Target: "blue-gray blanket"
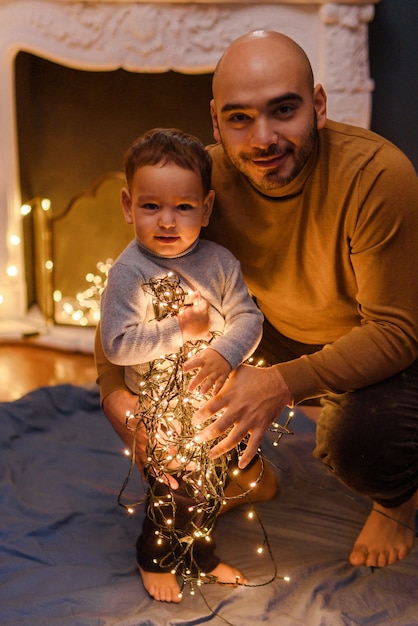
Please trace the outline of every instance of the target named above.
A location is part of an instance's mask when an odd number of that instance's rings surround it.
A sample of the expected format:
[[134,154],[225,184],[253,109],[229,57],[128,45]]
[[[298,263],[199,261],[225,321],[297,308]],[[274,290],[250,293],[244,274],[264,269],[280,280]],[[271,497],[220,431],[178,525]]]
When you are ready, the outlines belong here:
[[[229,588],[215,584],[201,586],[192,597],[186,588],[183,601],[177,605],[154,602],[143,589],[135,564],[135,542],[140,530],[143,510],[131,517],[116,503],[117,495],[129,469],[129,461],[123,454],[123,446],[100,411],[97,390],[65,385],[37,390],[13,403],[0,403],[0,623],[9,626],[187,626],[202,624],[210,626],[252,626],[263,624],[286,626],[416,626],[418,622],[418,548],[404,562],[379,570],[351,567],[346,558],[368,512],[369,502],[352,494],[332,478],[312,456],[314,437],[312,425],[298,410],[291,426],[296,434],[284,437],[277,448],[272,445],[273,435],[267,433],[262,450],[276,469],[282,491],[274,501],[256,505],[259,520],[249,521],[246,505],[237,508],[221,517],[216,532],[217,551],[223,560],[239,568],[248,577],[249,587]],[[129,488],[135,498],[144,491],[138,478]],[[269,540],[260,556],[256,547],[263,544],[263,526]]]

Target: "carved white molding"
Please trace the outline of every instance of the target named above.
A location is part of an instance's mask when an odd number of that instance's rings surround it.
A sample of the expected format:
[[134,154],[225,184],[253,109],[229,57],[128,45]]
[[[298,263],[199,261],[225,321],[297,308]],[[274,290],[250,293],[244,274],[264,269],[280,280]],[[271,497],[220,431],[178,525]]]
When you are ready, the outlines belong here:
[[324,56],[327,60],[324,70],[323,80],[328,94],[328,114],[330,118],[337,119],[361,126],[369,126],[371,111],[371,94],[375,85],[369,75],[368,36],[368,24],[374,17],[374,5],[353,6],[330,4],[323,6],[320,11],[321,16],[324,26],[323,44],[324,48]]
[[173,4],[120,2],[116,4],[76,2],[18,1],[1,9],[0,44],[8,43],[13,49],[24,49],[79,69],[96,70],[123,68],[127,70],[161,72],[170,69],[177,71],[199,73],[212,71],[221,54],[230,42],[242,33],[258,28],[270,28],[288,31],[306,31],[307,35],[304,39],[310,40],[316,12],[303,6],[250,4],[238,5],[210,4]]
[[[331,118],[368,127],[370,117],[372,82],[369,77],[367,23],[373,18],[373,4],[364,4],[364,0],[358,0],[360,4],[325,4],[316,2],[263,4],[253,3],[150,3],[119,0],[115,2],[47,0],[4,0],[0,5],[0,318],[24,314],[25,308],[22,254],[21,247],[10,245],[7,236],[20,233],[20,201],[13,76],[15,55],[22,49],[55,62],[86,71],[104,71],[118,68],[138,72],[160,72],[171,70],[188,73],[212,72],[222,53],[232,40],[250,30],[263,28],[281,31],[293,38],[304,48],[312,62],[316,80],[324,85],[329,97],[329,112]],[[12,264],[18,268],[18,277],[8,276],[6,270]],[[1,294],[6,294],[2,304]]]

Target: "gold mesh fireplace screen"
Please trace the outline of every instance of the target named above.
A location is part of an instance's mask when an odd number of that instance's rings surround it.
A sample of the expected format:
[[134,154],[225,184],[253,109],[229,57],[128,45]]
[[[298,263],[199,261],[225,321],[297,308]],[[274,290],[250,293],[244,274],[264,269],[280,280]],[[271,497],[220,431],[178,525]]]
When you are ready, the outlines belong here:
[[26,273],[33,286],[33,299],[39,307],[47,321],[56,324],[66,324],[86,326],[95,326],[99,319],[99,298],[106,279],[108,267],[133,237],[132,228],[125,223],[120,205],[120,190],[126,183],[122,173],[113,172],[100,179],[89,191],[74,198],[66,209],[57,215],[43,199],[36,198],[28,203],[32,210],[24,220],[30,220],[30,228],[26,224],[25,233],[31,232],[32,248],[30,255],[26,254]]

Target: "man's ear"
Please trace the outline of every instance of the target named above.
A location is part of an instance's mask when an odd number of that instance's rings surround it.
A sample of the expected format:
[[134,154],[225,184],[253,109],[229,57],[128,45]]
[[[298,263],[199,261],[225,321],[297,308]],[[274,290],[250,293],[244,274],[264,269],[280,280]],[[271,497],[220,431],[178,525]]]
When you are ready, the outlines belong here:
[[132,209],[132,205],[130,191],[126,188],[121,188],[120,200],[122,209],[124,214],[126,224],[133,224]]
[[212,121],[213,131],[213,135],[216,142],[220,142],[221,141],[220,136],[218,122],[218,117],[216,112],[215,101],[212,99],[210,103],[210,110]]
[[317,125],[317,129],[322,129],[325,125],[327,118],[326,108],[326,104],[327,98],[326,93],[322,85],[319,84],[315,86],[313,94],[314,107],[316,112]]
[[215,195],[215,192],[212,190],[210,190],[205,199],[203,204],[202,227],[203,227],[207,226],[209,222],[213,207]]

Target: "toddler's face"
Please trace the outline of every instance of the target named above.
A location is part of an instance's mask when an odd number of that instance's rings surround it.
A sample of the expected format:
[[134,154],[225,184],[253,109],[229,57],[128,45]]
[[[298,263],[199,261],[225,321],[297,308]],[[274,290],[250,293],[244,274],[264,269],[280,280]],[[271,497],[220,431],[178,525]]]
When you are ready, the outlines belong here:
[[142,166],[135,171],[130,192],[126,189],[122,189],[122,206],[127,223],[133,224],[135,234],[140,243],[153,252],[166,256],[176,256],[188,249],[198,237],[202,226],[207,226],[213,203],[213,191],[204,198],[201,180],[198,174],[191,170],[187,170],[172,163]]

